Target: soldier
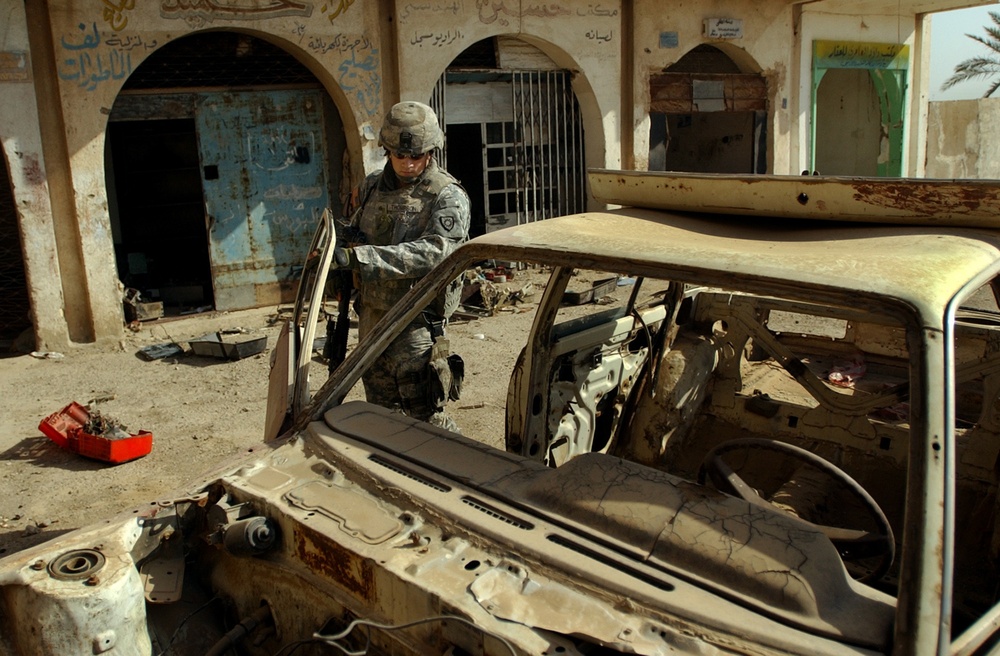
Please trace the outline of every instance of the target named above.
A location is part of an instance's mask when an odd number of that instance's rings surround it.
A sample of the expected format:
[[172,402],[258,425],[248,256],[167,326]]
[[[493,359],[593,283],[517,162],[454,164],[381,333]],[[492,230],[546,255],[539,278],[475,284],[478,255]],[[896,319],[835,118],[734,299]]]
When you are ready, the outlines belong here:
[[[359,334],[361,339],[412,286],[468,238],[470,223],[470,203],[467,193],[451,175],[438,166],[431,150],[444,147],[443,134],[433,109],[419,102],[400,102],[391,108],[378,135],[389,161],[382,171],[369,175],[351,195],[349,233],[356,236],[351,244],[339,244],[334,255],[338,267],[352,269],[358,294],[354,307],[359,317]],[[368,401],[456,431],[458,426],[443,412],[447,397],[456,398],[464,368],[458,355],[449,355],[443,327],[459,303],[461,280],[454,281],[442,298],[403,331],[362,378]]]

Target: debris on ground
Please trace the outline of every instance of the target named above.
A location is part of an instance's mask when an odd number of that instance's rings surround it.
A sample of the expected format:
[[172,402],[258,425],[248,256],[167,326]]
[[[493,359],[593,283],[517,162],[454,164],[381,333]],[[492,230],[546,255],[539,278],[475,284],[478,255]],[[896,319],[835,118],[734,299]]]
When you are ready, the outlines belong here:
[[177,344],[172,342],[163,343],[146,346],[139,349],[140,355],[144,358],[151,361],[180,355],[184,353],[183,348]]
[[86,457],[114,464],[126,462],[147,455],[152,449],[152,432],[143,431],[133,434],[119,421],[103,414],[95,406],[85,407],[78,403],[72,402],[60,411],[52,414],[42,420],[39,425],[39,430],[60,447]]
[[237,328],[217,332],[194,339],[189,342],[192,352],[196,355],[213,357],[230,360],[237,360],[261,353],[265,349],[267,341],[267,335],[247,337],[249,330]]
[[526,302],[534,293],[534,285],[529,281],[518,287],[508,284],[515,276],[514,270],[501,266],[490,270],[474,269],[466,272],[461,302],[457,312],[458,318],[472,319],[493,316],[500,310],[513,311],[518,304]]
[[140,291],[134,288],[125,288],[123,296],[123,304],[125,317],[130,329],[135,330],[132,325],[139,322],[158,319],[164,316],[164,305],[162,301],[148,301],[144,300]]
[[62,353],[50,351],[34,351],[29,354],[33,357],[40,359],[61,359],[65,357]]

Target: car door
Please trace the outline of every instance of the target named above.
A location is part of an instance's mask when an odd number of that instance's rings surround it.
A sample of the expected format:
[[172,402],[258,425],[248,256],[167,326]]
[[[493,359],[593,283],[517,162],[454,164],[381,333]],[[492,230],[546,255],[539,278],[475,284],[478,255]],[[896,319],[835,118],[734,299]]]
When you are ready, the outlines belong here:
[[558,269],[554,271],[542,299],[527,344],[516,363],[508,389],[505,436],[507,450],[558,466],[575,456],[590,452],[608,452],[637,382],[666,334],[663,330],[671,308],[669,283],[626,278],[603,272]]
[[292,317],[284,322],[272,354],[265,425],[265,440],[273,439],[282,433],[289,423],[310,401],[310,368],[318,326],[324,320],[326,285],[332,263],[336,238],[334,223],[330,210],[325,210],[322,216],[303,265]]

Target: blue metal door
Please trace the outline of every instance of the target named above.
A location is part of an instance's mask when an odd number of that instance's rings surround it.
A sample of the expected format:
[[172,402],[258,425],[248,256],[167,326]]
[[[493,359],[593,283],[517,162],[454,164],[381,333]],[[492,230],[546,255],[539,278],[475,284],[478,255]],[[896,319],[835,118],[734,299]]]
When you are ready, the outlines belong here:
[[285,302],[294,295],[298,268],[304,260],[320,216],[328,204],[328,175],[321,91],[294,91],[213,92],[201,96],[196,117],[201,161],[215,302],[217,310],[241,309]]

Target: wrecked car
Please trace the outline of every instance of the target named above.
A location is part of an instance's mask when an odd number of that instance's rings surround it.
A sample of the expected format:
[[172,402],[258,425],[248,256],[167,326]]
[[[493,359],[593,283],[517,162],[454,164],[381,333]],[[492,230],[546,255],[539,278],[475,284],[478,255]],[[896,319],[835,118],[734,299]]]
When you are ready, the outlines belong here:
[[[593,171],[590,184],[598,199],[624,207],[544,220],[490,233],[465,244],[413,290],[323,383],[311,346],[321,324],[333,229],[321,225],[299,294],[296,315],[276,352],[267,441],[175,494],[0,560],[2,646],[11,654],[708,654],[976,654],[994,651],[1000,627],[997,505],[1000,381],[1000,238],[997,187],[954,184],[943,192],[935,182],[666,175]],[[489,434],[448,432],[356,398],[360,376],[392,338],[454,279],[487,260],[548,275],[520,351],[512,354],[507,399]],[[461,402],[474,404],[475,386],[468,384]]]

